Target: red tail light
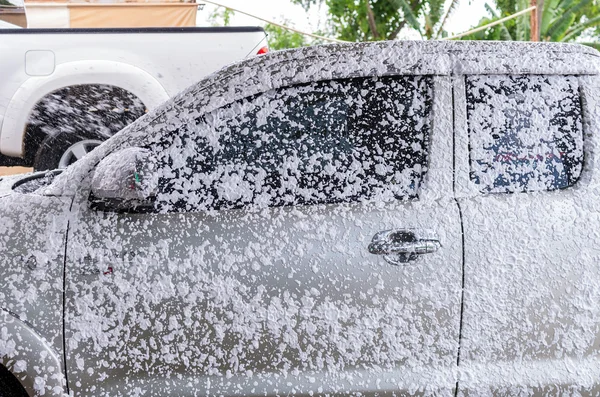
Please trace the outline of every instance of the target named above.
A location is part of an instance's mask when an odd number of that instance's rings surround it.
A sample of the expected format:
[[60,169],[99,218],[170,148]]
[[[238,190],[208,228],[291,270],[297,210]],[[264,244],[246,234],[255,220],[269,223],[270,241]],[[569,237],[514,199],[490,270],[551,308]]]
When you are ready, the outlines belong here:
[[266,46],[263,47],[258,50],[257,55],[265,54],[269,52],[269,48]]

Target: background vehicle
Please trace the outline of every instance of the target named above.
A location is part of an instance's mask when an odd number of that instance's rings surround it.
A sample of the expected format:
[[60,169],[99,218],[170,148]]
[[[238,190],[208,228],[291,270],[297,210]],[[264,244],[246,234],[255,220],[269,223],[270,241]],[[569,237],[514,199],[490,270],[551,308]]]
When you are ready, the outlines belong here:
[[600,285],[598,216],[600,120],[600,59],[593,49],[569,45],[494,43],[383,42],[326,46],[274,53],[230,66],[195,85],[118,134],[59,175],[54,172],[4,180],[0,188],[0,251],[2,255],[0,338],[7,347],[0,360],[31,392],[37,388],[56,395],[68,388],[75,395],[311,395],[318,394],[475,395],[597,395],[599,391]]
[[0,154],[0,165],[32,166],[37,170],[65,167],[107,138],[170,97],[210,73],[229,63],[256,54],[260,48],[267,45],[264,30],[259,27],[229,27],[223,28],[55,29],[0,29],[0,52],[2,59],[0,66]]

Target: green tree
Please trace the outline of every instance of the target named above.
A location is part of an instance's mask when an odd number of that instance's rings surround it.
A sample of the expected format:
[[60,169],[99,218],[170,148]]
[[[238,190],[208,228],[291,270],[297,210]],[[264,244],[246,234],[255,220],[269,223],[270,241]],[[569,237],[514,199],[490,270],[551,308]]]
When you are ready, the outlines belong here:
[[[444,13],[445,7],[445,0],[291,0],[295,3],[302,5],[306,10],[324,3],[327,7],[331,33],[339,39],[353,42],[362,41],[393,40],[404,30],[413,29],[423,38],[429,39],[444,35],[443,28],[449,12]],[[451,0],[449,11],[453,10],[458,2],[457,0]]]
[[[540,9],[539,16],[540,41],[565,42],[580,41],[600,32],[600,8],[597,0],[546,0],[537,2]],[[463,37],[466,40],[503,40],[526,41],[530,40],[530,12],[523,15],[482,31]],[[481,20],[478,26],[482,26],[530,7],[528,0],[495,0],[495,8],[486,3],[486,8],[489,15]]]
[[[309,42],[305,36],[299,33],[291,31],[276,25],[268,24],[264,27],[268,37],[269,47],[273,50],[278,50],[290,48],[295,48],[309,45]],[[286,25],[290,22],[286,20],[281,24]]]
[[[304,35],[281,27],[276,25],[268,24],[264,26],[267,34],[269,46],[271,50],[277,50],[300,47],[316,43],[313,41],[309,41]],[[209,15],[208,22],[213,26],[229,26],[231,19],[235,14],[235,13],[232,9],[219,7]],[[286,25],[290,23],[288,20],[284,20],[281,25]]]
[[14,5],[6,0],[0,0],[0,6],[14,6]]
[[210,14],[208,18],[208,22],[213,26],[229,26],[231,19],[234,15],[234,11],[228,8],[218,7]]

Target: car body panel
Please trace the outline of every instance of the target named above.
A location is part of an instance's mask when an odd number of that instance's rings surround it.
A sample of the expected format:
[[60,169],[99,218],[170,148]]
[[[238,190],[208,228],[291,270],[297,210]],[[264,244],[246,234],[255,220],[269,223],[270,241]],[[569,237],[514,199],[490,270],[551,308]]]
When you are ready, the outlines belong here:
[[[4,365],[19,381],[30,395],[43,395],[53,397],[63,397],[66,392],[66,380],[64,375],[62,355],[58,352],[42,337],[26,323],[20,320],[14,315],[4,310],[0,310],[0,327],[2,331],[0,335],[0,364]],[[18,341],[18,345],[12,342]]]
[[[23,321],[28,323],[58,351],[62,351],[62,306],[65,240],[71,200],[62,198],[50,198],[39,195],[14,193],[9,196],[0,199],[0,208],[2,220],[0,227],[2,237],[2,276],[0,280],[0,300],[3,309],[15,314]],[[32,215],[37,221],[30,222]]]
[[[363,205],[268,209],[252,215],[239,209],[217,214],[109,215],[92,213],[82,216],[80,226],[72,228],[68,253],[67,362],[76,394],[91,395],[113,385],[123,395],[137,388],[163,394],[185,389],[179,395],[190,395],[207,390],[219,394],[276,395],[282,387],[294,389],[297,393],[359,391],[374,394],[382,390],[378,380],[405,394],[417,389],[433,393],[453,393],[459,327],[461,246],[458,210],[451,200],[443,205],[400,204],[371,209]],[[366,251],[372,236],[383,229],[406,228],[435,229],[443,249],[404,266],[395,266]],[[102,274],[80,275],[87,256],[95,256]],[[107,246],[86,240],[89,235],[105,235],[115,244]],[[399,375],[415,367],[424,371],[409,379]],[[153,379],[154,387],[146,389],[145,382],[160,374],[164,380]],[[383,377],[375,368],[389,368],[388,378]],[[108,367],[91,373],[98,363],[107,363]],[[324,380],[319,383],[306,382],[312,378]]]
[[[374,395],[380,392],[430,395],[455,393],[458,344],[462,256],[459,212],[452,196],[450,113],[443,106],[450,98],[449,77],[435,78],[434,111],[430,154],[431,166],[426,175],[421,200],[403,203],[339,204],[269,208],[253,211],[235,210],[176,214],[120,214],[102,213],[90,208],[88,190],[82,190],[75,200],[80,203],[78,221],[71,226],[67,254],[67,363],[74,391],[83,395],[143,390],[147,393],[193,395],[208,389],[217,394],[278,395],[284,388],[298,394],[356,392]],[[412,263],[397,267],[366,250],[374,235],[384,230],[405,228],[436,233],[442,246],[439,252],[426,255]],[[97,267],[91,272],[84,270],[91,264]],[[101,372],[88,370],[101,364]],[[388,372],[383,378],[379,368]],[[157,374],[168,375],[158,380]]]
[[[63,346],[62,317],[65,242],[71,199],[56,197],[52,198],[31,194],[21,194],[5,191],[5,196],[0,198],[0,248],[2,252],[0,286],[0,361],[16,371],[17,376],[29,392],[45,392],[49,395],[62,395],[65,381],[62,370]],[[2,184],[11,185],[20,178],[3,178]]]
[[465,243],[465,291],[461,347],[460,392],[465,395],[561,395],[565,394],[596,395],[600,390],[600,376],[598,372],[600,345],[600,309],[598,305],[600,270],[598,266],[600,239],[596,225],[600,224],[598,153],[598,92],[600,81],[597,76],[580,76],[579,81],[583,105],[584,167],[581,175],[573,187],[547,192],[481,195],[479,186],[469,179],[468,142],[463,78],[457,78],[455,100],[457,119],[457,169],[461,170],[457,178],[458,199],[463,215]]

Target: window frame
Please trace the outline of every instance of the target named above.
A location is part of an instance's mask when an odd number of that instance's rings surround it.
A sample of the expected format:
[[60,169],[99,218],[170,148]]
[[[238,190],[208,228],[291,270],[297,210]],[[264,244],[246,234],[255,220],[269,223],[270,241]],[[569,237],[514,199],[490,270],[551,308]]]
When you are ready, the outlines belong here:
[[[445,197],[452,197],[452,154],[446,147],[451,147],[452,137],[452,131],[445,127],[451,122],[451,113],[447,111],[451,102],[450,78],[448,76],[413,74],[401,74],[389,76],[362,76],[352,77],[347,79],[362,78],[366,79],[374,77],[400,77],[404,76],[411,77],[430,77],[432,82],[431,91],[431,101],[429,135],[427,162],[427,169],[422,179],[416,198],[408,200],[394,200],[394,202],[403,203],[415,201],[423,201]],[[347,202],[295,204],[289,206],[297,206],[350,205],[363,202],[360,200]],[[203,211],[220,211],[232,209],[246,209],[253,206],[242,206],[234,208],[202,209],[192,212]],[[252,98],[257,98],[269,91],[248,96],[237,101]],[[233,113],[230,118],[223,118],[219,123],[226,123],[239,115]],[[194,122],[215,111],[215,110],[195,117]],[[278,87],[277,90],[284,90],[296,85]],[[184,210],[168,210],[165,212],[189,212]],[[346,79],[332,79],[319,81],[337,81]],[[441,116],[446,120],[438,120]],[[228,104],[217,109],[232,105]],[[270,208],[278,206],[267,206]]]
[[[455,123],[455,190],[457,198],[479,196],[509,196],[519,194],[551,194],[573,189],[577,189],[585,172],[588,154],[586,148],[587,135],[586,126],[586,111],[584,82],[581,75],[574,73],[541,73],[535,72],[521,73],[516,71],[509,73],[466,73],[454,76],[453,81],[453,88]],[[482,184],[477,184],[471,177],[471,165],[472,161],[467,111],[467,77],[479,75],[488,76],[494,75],[501,76],[521,75],[552,76],[568,76],[576,78],[578,82],[578,91],[581,109],[583,146],[582,155],[582,169],[574,183],[566,187],[550,190],[546,189],[540,190],[531,190],[508,192],[485,192]]]

